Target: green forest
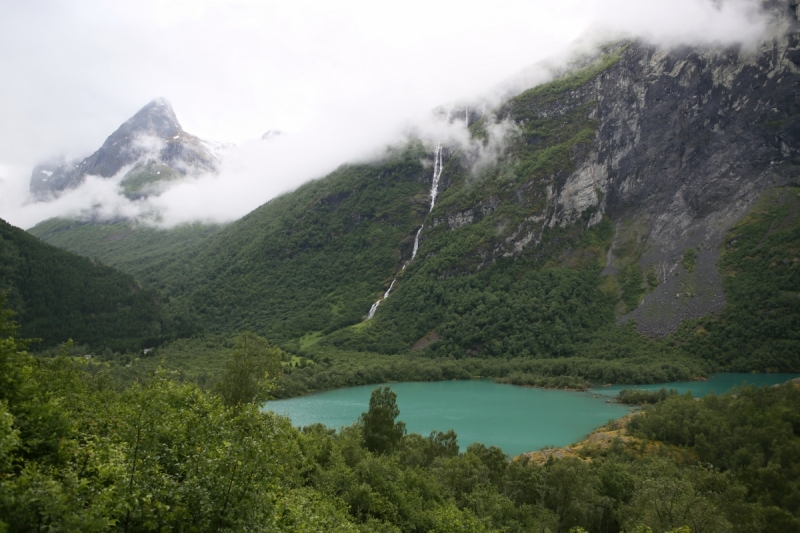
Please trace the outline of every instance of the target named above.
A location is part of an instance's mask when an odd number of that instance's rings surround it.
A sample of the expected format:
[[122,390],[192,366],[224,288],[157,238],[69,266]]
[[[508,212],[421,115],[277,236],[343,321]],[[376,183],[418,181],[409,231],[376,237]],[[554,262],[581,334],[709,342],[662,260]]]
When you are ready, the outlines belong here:
[[731,229],[726,238],[724,251],[720,258],[719,265],[728,302],[724,310],[718,314],[687,323],[675,335],[676,341],[684,344],[686,350],[726,368],[737,370],[750,370],[757,367],[766,370],[786,369],[797,370],[800,366],[800,248],[800,219],[797,215],[800,207],[800,187],[768,190],[744,219]]
[[[9,289],[10,307],[18,312],[25,336],[44,338],[45,344],[33,344],[35,352],[73,338],[73,354],[91,353],[130,381],[145,379],[160,363],[208,389],[220,376],[222,357],[231,350],[237,331],[252,329],[294,357],[273,395],[283,397],[338,387],[392,381],[491,378],[508,383],[581,389],[593,383],[645,383],[687,380],[718,371],[796,371],[800,366],[800,312],[798,262],[800,188],[772,189],[727,235],[719,263],[728,302],[723,312],[685,323],[678,332],[659,340],[637,334],[633,324],[614,326],[615,309],[627,295],[591,261],[565,267],[549,259],[523,258],[498,262],[473,274],[440,278],[429,264],[412,265],[374,320],[365,322],[357,314],[345,319],[346,304],[355,293],[325,294],[326,279],[313,291],[286,283],[269,294],[286,306],[282,324],[300,300],[289,295],[305,293],[318,312],[308,312],[291,333],[271,334],[256,327],[216,329],[181,299],[162,297],[153,289],[142,289],[130,276],[47,246],[9,226],[4,226],[4,282]],[[602,248],[608,237],[607,226],[603,224],[579,234],[586,249]],[[48,294],[72,294],[58,306],[46,306]],[[266,292],[273,288],[266,273],[260,280]],[[648,291],[645,276],[640,276],[640,291]],[[139,350],[159,346],[144,357]],[[27,317],[37,316],[32,325],[24,326]],[[247,289],[221,294],[248,294]],[[332,315],[342,322],[329,326]],[[333,260],[323,253],[316,261]],[[85,324],[108,324],[106,329]],[[259,313],[274,316],[265,307]],[[30,309],[48,310],[36,315]],[[233,300],[222,309],[233,309]],[[75,311],[88,309],[88,316]],[[430,323],[441,325],[429,331]]]
[[424,435],[406,433],[393,390],[377,387],[357,424],[337,430],[318,425],[295,429],[287,418],[259,411],[258,404],[273,388],[285,354],[251,333],[239,338],[222,371],[223,378],[212,392],[175,379],[175,373],[160,369],[147,382],[124,386],[106,367],[69,354],[69,345],[56,357],[38,358],[27,354],[8,310],[1,313],[0,325],[0,531],[212,531],[559,532],[794,532],[800,525],[800,388],[793,384],[761,389],[747,388],[703,399],[665,394],[627,422],[627,435],[615,437],[606,447],[583,447],[577,456],[536,460],[535,454],[509,458],[500,449],[474,444],[462,451],[452,430]]
[[18,313],[22,334],[28,338],[40,340],[35,346],[47,348],[72,339],[77,343],[112,352],[137,352],[145,348],[156,346],[168,340],[191,335],[197,331],[183,313],[177,312],[168,305],[167,299],[154,290],[143,287],[130,275],[84,257],[80,257],[47,244],[0,219],[0,293],[7,293],[9,307]]
[[99,224],[95,221],[73,220],[61,218],[53,218],[42,222],[29,229],[29,233],[55,246],[112,266],[139,279],[154,264],[160,264],[173,257],[180,255],[186,249],[219,231],[222,226],[198,223],[179,226],[167,231],[146,225],[117,220]]

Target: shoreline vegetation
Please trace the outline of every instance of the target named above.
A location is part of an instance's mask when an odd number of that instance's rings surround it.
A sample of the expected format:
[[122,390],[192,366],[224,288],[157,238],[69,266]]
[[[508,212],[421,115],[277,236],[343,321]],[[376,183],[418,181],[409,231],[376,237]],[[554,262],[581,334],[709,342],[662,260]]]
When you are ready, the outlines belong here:
[[[709,374],[727,371],[722,369],[692,373],[668,361],[648,368],[644,365],[635,366],[616,380],[589,380],[579,376],[536,374],[514,370],[541,366],[554,368],[556,372],[589,369],[598,361],[588,358],[568,358],[537,360],[519,358],[463,359],[443,359],[406,356],[389,356],[338,351],[334,353],[297,355],[284,352],[282,356],[282,371],[272,392],[272,399],[283,399],[354,386],[399,382],[424,382],[481,379],[490,379],[497,383],[539,388],[584,392],[611,385],[630,385],[631,390],[640,385],[663,383],[668,389],[671,382],[707,381]],[[71,356],[85,358],[100,372],[107,372],[122,387],[130,383],[147,381],[160,368],[174,373],[176,380],[197,383],[202,389],[211,389],[216,383],[235,342],[214,335],[179,340],[140,356],[85,355],[89,348],[70,345],[68,351]],[[38,353],[42,357],[53,357],[59,350],[54,349]],[[750,374],[774,374],[767,372],[750,372]],[[594,374],[608,377],[608,373],[596,372]]]
[[[499,383],[571,390],[587,390],[597,383],[608,383],[638,385],[703,379],[713,368],[701,361],[673,360],[656,361],[646,357],[610,361],[589,357],[570,357],[537,359],[518,357],[467,358],[461,359],[365,353],[326,349],[315,352],[284,352],[282,373],[273,394],[276,399],[300,396],[309,393],[347,387],[392,382],[461,380],[466,379],[492,379]],[[226,359],[230,355],[235,338],[208,335],[175,341],[138,356],[103,353],[90,355],[91,363],[105,369],[122,384],[147,381],[159,367],[176,372],[181,380],[194,382],[205,389],[211,388],[218,380]],[[70,355],[86,357],[89,347],[71,346]],[[52,357],[59,350],[53,349],[39,355]]]

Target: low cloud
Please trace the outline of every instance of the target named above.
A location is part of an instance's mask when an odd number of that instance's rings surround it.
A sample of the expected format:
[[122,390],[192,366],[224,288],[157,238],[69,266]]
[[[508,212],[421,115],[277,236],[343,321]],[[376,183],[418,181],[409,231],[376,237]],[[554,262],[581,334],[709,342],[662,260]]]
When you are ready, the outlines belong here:
[[702,45],[728,45],[737,44],[752,45],[760,39],[768,25],[768,17],[763,13],[761,1],[750,0],[598,0],[593,3],[592,13],[593,21],[592,29],[598,32],[640,37],[652,43],[668,46],[683,44]]
[[95,218],[104,220],[129,219],[154,219],[153,207],[144,202],[132,201],[121,194],[120,182],[124,174],[131,167],[126,167],[117,176],[110,178],[87,176],[83,184],[78,188],[69,190],[56,199],[45,202],[33,202],[29,200],[18,206],[11,206],[1,203],[4,213],[9,221],[22,227],[30,227],[37,222],[57,216],[78,219]]
[[[430,110],[447,101],[491,108],[512,94],[550,79],[578,56],[590,54],[598,41],[636,35],[656,44],[754,44],[763,34],[768,23],[756,0],[567,0],[563,2],[507,0],[489,10],[412,0],[400,10],[352,0],[315,10],[310,5],[245,1],[144,2],[135,9],[115,4],[96,9],[92,3],[72,0],[72,9],[39,10],[35,5],[0,8],[0,44],[8,40],[0,66],[9,75],[0,90],[0,111],[6,119],[0,125],[0,217],[25,228],[52,216],[135,217],[165,226],[198,220],[223,222],[237,219],[272,198],[331,171],[343,163],[373,160],[412,131],[432,145],[442,140],[462,146],[475,163],[476,172],[503,152],[503,139],[514,131],[513,124],[490,122],[490,143],[471,143],[461,120],[448,122],[435,118]],[[96,149],[110,132],[156,95],[169,97],[186,131],[208,139],[238,141],[238,146],[225,153],[218,173],[188,178],[145,200],[130,200],[120,193],[120,175],[112,179],[88,178],[82,186],[48,203],[31,203],[27,191],[32,165],[59,152],[84,157]],[[265,142],[257,138],[271,127],[286,132]],[[50,81],[59,79],[59,91],[51,91]],[[75,14],[94,12],[92,19]]]

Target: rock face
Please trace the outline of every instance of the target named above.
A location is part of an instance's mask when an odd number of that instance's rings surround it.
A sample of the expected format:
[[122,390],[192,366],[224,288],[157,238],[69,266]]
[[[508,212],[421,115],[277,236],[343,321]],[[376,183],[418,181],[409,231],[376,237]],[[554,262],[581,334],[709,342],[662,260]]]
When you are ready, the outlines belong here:
[[[588,118],[597,125],[594,141],[581,153],[572,154],[575,169],[567,176],[554,178],[546,187],[546,208],[530,216],[495,249],[494,255],[515,255],[537,244],[544,229],[580,223],[582,214],[590,227],[608,215],[617,227],[605,273],[612,274],[619,268],[621,254],[633,255],[643,269],[650,269],[658,275],[659,286],[645,298],[638,308],[620,320],[635,319],[641,332],[658,335],[674,331],[683,320],[721,309],[726,304],[716,263],[723,235],[755,202],[764,189],[800,182],[800,8],[795,2],[780,1],[764,4],[772,17],[770,31],[755,50],[738,47],[698,49],[694,47],[666,49],[635,41],[617,50],[618,60],[585,84],[550,99],[533,100],[521,114],[538,119],[565,117],[579,109],[588,109]],[[453,229],[471,223],[475,210],[454,211],[446,220]],[[699,255],[696,269],[690,274],[679,265],[685,251],[693,247]],[[507,116],[521,124],[519,107]]]
[[138,196],[154,192],[156,183],[179,178],[183,176],[216,170],[218,161],[217,153],[226,146],[204,141],[183,131],[170,103],[165,98],[158,98],[149,103],[112,133],[95,153],[80,162],[60,161],[56,164],[40,165],[34,168],[30,184],[30,190],[34,197],[41,200],[57,196],[64,191],[79,186],[88,175],[110,178],[129,166],[122,182],[127,194]]
[[[646,72],[645,85],[626,89],[631,102],[641,109],[637,121],[626,121],[626,112],[617,113],[620,128],[628,137],[619,143],[611,130],[601,131],[598,161],[607,175],[607,198],[601,206],[621,225],[628,221],[645,226],[641,267],[655,265],[664,273],[662,281],[672,274],[671,281],[660,285],[631,315],[644,333],[665,334],[677,328],[682,320],[721,309],[725,302],[715,261],[724,233],[750,208],[765,189],[797,182],[800,177],[800,75],[796,21],[782,16],[773,38],[763,43],[757,53],[738,50],[712,51],[700,54],[690,50],[663,51],[640,49],[631,50],[630,66]],[[690,275],[678,263],[689,246],[701,250],[694,274],[698,295],[687,298],[677,285]]]

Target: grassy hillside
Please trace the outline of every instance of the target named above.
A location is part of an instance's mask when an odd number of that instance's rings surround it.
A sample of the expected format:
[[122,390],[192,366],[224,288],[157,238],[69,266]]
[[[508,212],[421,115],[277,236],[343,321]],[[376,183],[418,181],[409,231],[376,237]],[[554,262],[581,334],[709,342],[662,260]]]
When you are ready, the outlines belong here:
[[53,218],[40,223],[27,231],[48,243],[79,255],[98,260],[139,278],[156,269],[165,262],[180,255],[182,251],[220,230],[223,226],[195,223],[164,230],[133,222],[123,221],[106,222],[98,221],[82,221],[57,218]]
[[96,349],[107,348],[117,351],[137,351],[178,335],[190,334],[191,330],[184,321],[168,312],[161,296],[155,291],[141,288],[131,276],[104,265],[59,249],[45,243],[0,219],[0,291],[7,291],[9,307],[16,312],[22,324],[21,334],[27,337],[40,338],[43,346],[51,346],[71,339]]
[[[637,333],[632,326],[614,327],[614,303],[626,293],[613,287],[613,279],[600,276],[597,267],[563,268],[548,260],[541,265],[530,259],[501,261],[471,276],[453,276],[446,279],[411,277],[412,266],[404,274],[396,292],[384,303],[375,319],[326,334],[320,330],[281,343],[299,357],[296,366],[287,367],[276,394],[283,397],[324,389],[390,381],[424,381],[448,379],[493,378],[507,383],[580,389],[591,383],[642,383],[686,380],[719,369],[736,371],[769,370],[797,371],[799,317],[797,268],[799,188],[770,190],[752,212],[730,231],[720,261],[729,305],[720,313],[686,323],[678,333],[664,339],[650,339]],[[160,365],[180,372],[180,377],[209,387],[219,378],[220,361],[230,337],[225,334],[172,343],[151,357],[130,361],[132,367],[113,367],[123,380],[144,379]],[[584,244],[602,238],[608,229],[601,225],[582,237]],[[433,322],[444,325],[428,332],[408,350],[407,345]],[[647,280],[640,275],[636,291],[647,291]]]
[[167,268],[142,279],[176,296],[203,316],[209,331],[227,333],[250,328],[275,342],[298,338],[312,331],[329,332],[362,321],[371,304],[388,286],[393,274],[411,254],[415,229],[420,225],[426,209],[429,172],[421,163],[426,156],[421,145],[411,143],[402,152],[390,154],[384,162],[371,165],[344,166],[325,179],[306,184],[296,191],[273,200],[194,247]]
[[[430,216],[422,238],[418,259],[401,274],[393,294],[380,308],[374,320],[336,333],[322,342],[342,348],[395,353],[422,350],[431,355],[450,357],[562,357],[576,355],[595,333],[613,326],[615,309],[620,297],[615,284],[599,276],[614,231],[610,220],[588,229],[586,223],[595,212],[588,209],[576,223],[566,227],[543,227],[542,222],[548,215],[548,190],[562,183],[581,161],[594,138],[593,104],[582,105],[561,116],[545,120],[528,118],[526,110],[532,101],[546,101],[562,89],[562,79],[526,92],[506,103],[500,112],[517,121],[519,131],[507,139],[505,156],[477,173],[466,165],[461,154],[453,152],[444,169],[447,185]],[[528,247],[506,259],[495,252],[510,239],[519,237],[519,230],[531,220],[538,220],[535,233],[542,243]],[[579,74],[580,83],[586,83],[615,61],[603,59]],[[477,139],[484,135],[485,121],[474,124],[470,130]],[[468,224],[450,222],[466,212],[473,218]]]
[[[143,278],[199,312],[210,329],[223,334],[250,328],[276,342],[298,340],[313,331],[319,337],[336,333],[324,342],[341,348],[392,353],[408,352],[419,339],[436,329],[440,355],[478,354],[491,356],[511,347],[512,355],[568,355],[596,329],[612,324],[616,296],[603,290],[598,270],[611,238],[609,223],[588,231],[584,226],[549,231],[544,238],[548,245],[521,259],[484,264],[489,250],[504,239],[527,217],[540,214],[545,205],[546,189],[552,181],[564,179],[580,158],[580,148],[593,140],[592,106],[584,106],[559,119],[526,123],[521,133],[510,140],[508,156],[476,177],[467,167],[463,154],[449,150],[445,161],[444,186],[435,210],[428,217],[431,154],[413,142],[376,164],[343,167],[329,176],[272,201],[189,250],[169,266]],[[455,211],[472,208],[488,198],[494,198],[493,208],[476,222],[453,231],[442,220]],[[379,310],[377,319],[361,325],[372,303],[382,295],[399,273],[394,293]],[[410,258],[414,235],[425,220],[418,259],[402,272],[402,265]],[[476,139],[484,135],[485,122],[471,127]],[[506,324],[497,329],[484,329],[487,320]]]

